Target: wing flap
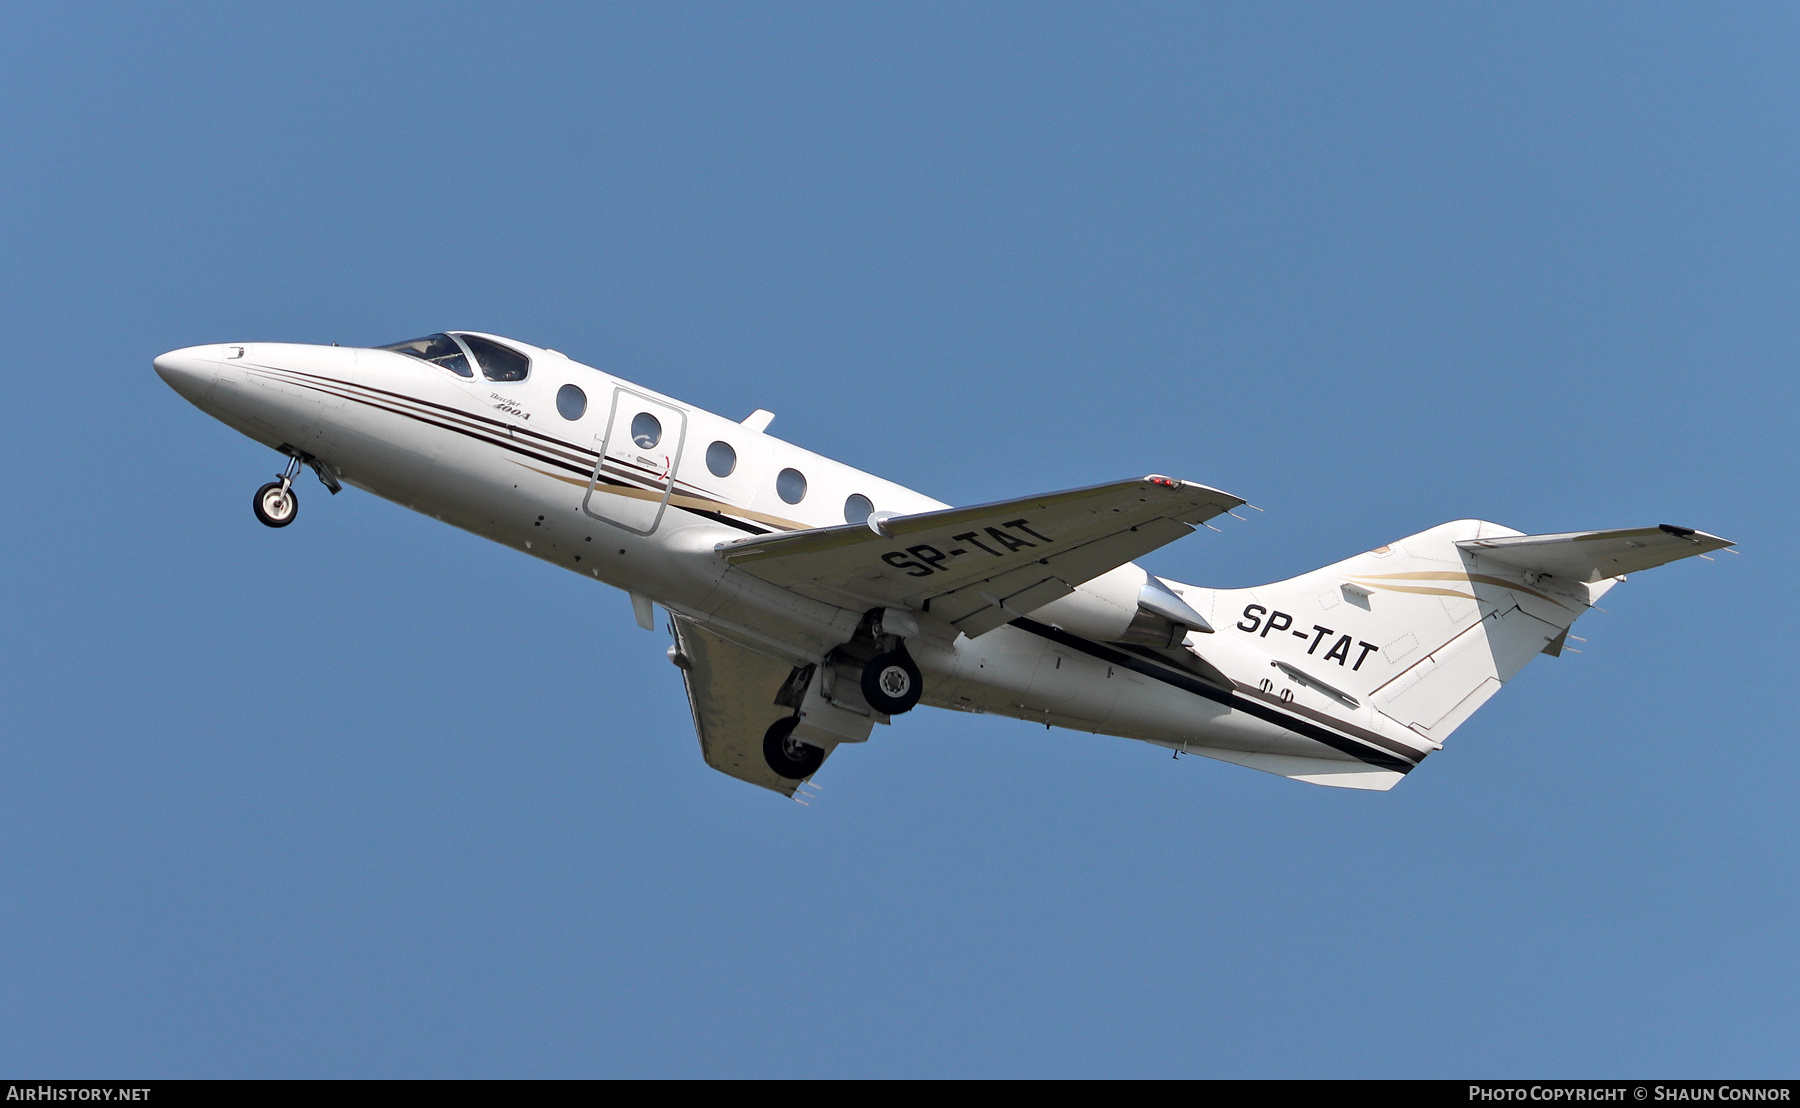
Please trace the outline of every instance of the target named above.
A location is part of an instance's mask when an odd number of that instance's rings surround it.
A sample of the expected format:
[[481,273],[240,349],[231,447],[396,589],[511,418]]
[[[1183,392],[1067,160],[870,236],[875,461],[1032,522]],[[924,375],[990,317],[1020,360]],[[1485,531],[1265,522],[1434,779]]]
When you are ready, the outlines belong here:
[[1732,541],[1672,524],[1650,528],[1618,529],[1543,535],[1510,536],[1460,541],[1455,545],[1473,555],[1515,568],[1590,583],[1652,568],[1680,559],[1732,546]]
[[[1016,582],[1006,585],[993,582],[983,582],[932,602],[931,610],[970,638],[975,638],[1073,592],[1075,588],[1054,576],[1037,580],[1020,588]],[[989,592],[983,587],[993,585],[995,591]]]
[[915,598],[913,603],[946,620],[972,638],[1073,592],[1076,586],[1192,532],[1193,528],[1181,522],[1164,518],[1140,524],[1113,535],[1030,562],[1020,568],[934,598]]
[[745,539],[720,546],[719,553],[733,565],[769,582],[810,595],[840,594],[868,606],[889,605],[927,611],[974,636],[1069,593],[1079,585],[1189,533],[1200,523],[1244,502],[1238,497],[1202,485],[1155,476],[978,506],[881,519],[872,526],[852,525]]

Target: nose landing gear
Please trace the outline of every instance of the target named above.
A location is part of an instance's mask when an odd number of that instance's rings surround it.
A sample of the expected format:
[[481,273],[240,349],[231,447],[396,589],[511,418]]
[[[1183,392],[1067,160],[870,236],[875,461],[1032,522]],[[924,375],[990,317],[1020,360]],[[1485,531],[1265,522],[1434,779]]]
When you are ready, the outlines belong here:
[[258,520],[266,526],[276,528],[287,526],[297,516],[298,504],[297,495],[290,485],[291,477],[263,485],[258,489],[253,500],[253,510]]
[[292,485],[303,464],[310,465],[323,483],[334,496],[342,487],[328,467],[317,459],[298,451],[283,449],[289,458],[288,465],[277,481],[266,484],[258,489],[253,499],[253,510],[258,520],[266,526],[276,528],[287,526],[298,515],[298,496]]

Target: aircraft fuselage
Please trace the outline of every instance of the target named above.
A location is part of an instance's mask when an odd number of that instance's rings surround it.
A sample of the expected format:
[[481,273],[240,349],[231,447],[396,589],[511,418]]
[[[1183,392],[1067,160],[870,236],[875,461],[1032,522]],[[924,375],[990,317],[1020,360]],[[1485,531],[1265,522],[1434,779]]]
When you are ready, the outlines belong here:
[[[1627,570],[1731,545],[1685,527],[1533,536],[1477,520],[1455,521],[1289,581],[1251,589],[1213,590],[1152,578],[1129,560],[1243,501],[1218,490],[1157,476],[955,511],[923,494],[767,435],[768,412],[735,422],[537,346],[460,331],[377,349],[261,342],[187,347],[156,358],[158,374],[202,411],[291,458],[288,475],[257,492],[256,513],[269,526],[284,526],[298,509],[291,481],[305,463],[331,488],[346,483],[630,594],[639,622],[650,629],[652,601],[666,608],[709,764],[788,794],[818,763],[781,760],[796,751],[858,742],[916,702],[1146,741],[1312,782],[1375,790],[1391,787],[1536,653],[1558,654],[1570,624]],[[708,728],[762,731],[768,771],[708,738]],[[720,685],[736,682],[738,713],[705,703],[696,662]],[[1065,543],[1039,530],[1056,517]]]

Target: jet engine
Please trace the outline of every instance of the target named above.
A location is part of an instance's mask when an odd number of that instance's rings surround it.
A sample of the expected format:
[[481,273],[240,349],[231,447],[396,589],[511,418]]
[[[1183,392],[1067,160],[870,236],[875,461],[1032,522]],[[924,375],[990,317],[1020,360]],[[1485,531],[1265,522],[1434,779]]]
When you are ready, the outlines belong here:
[[1180,645],[1190,631],[1211,634],[1213,629],[1205,618],[1162,582],[1135,565],[1126,564],[1080,586],[1073,593],[1031,612],[1030,618],[1094,640],[1127,643],[1166,648]]

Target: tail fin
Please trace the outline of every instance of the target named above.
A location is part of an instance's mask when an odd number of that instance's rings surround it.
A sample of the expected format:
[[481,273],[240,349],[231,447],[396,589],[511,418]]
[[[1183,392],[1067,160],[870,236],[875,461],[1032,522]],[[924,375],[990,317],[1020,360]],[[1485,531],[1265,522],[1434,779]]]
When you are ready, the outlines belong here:
[[1217,659],[1204,640],[1195,646],[1215,662],[1247,668],[1246,658],[1268,656],[1248,682],[1285,682],[1353,710],[1378,732],[1398,736],[1425,753],[1435,748],[1537,653],[1560,655],[1572,623],[1626,574],[1732,545],[1718,537],[1674,526],[1531,536],[1492,523],[1465,520],[1448,523],[1299,577],[1250,589],[1210,591],[1211,612],[1205,606],[1208,590],[1184,589],[1185,599],[1210,617],[1220,639]]

